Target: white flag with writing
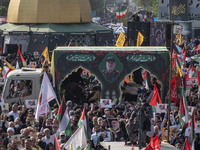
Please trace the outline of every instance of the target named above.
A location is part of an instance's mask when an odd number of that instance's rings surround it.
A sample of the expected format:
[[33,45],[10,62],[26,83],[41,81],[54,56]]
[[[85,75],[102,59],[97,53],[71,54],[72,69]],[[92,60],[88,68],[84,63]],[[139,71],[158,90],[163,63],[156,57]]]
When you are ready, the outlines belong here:
[[56,94],[55,93],[48,77],[46,73],[44,71],[43,79],[41,87],[39,96],[38,101],[36,113],[35,118],[37,122],[39,117],[40,116],[44,114],[47,114],[47,103],[56,98]]

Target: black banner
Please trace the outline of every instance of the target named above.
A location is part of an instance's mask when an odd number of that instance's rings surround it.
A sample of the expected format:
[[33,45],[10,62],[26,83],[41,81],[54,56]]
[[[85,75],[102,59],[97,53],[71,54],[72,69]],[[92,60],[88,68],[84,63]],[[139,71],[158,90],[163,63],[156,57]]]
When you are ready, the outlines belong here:
[[185,21],[189,20],[188,19],[188,11],[187,0],[171,0],[170,3],[170,20]]

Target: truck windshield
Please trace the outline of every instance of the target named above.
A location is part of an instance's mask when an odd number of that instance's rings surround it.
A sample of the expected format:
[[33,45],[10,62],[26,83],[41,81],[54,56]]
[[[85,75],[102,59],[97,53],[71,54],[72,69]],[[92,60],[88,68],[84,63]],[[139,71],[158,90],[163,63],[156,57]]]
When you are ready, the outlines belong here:
[[9,88],[9,93],[8,98],[12,98],[21,97],[30,96],[32,93],[32,81],[30,80],[12,80]]

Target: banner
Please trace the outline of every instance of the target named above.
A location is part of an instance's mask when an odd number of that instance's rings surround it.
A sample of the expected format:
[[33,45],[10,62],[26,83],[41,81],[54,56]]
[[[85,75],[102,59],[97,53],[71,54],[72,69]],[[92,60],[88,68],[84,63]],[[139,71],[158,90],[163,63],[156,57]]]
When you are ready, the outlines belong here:
[[125,40],[125,36],[123,32],[121,30],[121,32],[117,40],[116,45],[118,47],[123,47]]

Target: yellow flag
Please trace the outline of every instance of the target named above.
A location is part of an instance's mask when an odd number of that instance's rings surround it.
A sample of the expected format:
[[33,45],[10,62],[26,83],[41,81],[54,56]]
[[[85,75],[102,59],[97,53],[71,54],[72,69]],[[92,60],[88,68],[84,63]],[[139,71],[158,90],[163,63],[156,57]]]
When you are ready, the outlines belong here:
[[133,81],[133,77],[131,73],[130,80],[132,83]]
[[137,46],[141,46],[144,40],[144,37],[141,32],[138,32],[137,41]]
[[39,149],[37,150],[44,150],[39,146],[38,145]]
[[121,32],[117,40],[116,45],[118,47],[123,47],[125,40],[125,36],[123,32],[121,30]]
[[46,61],[47,59],[49,64],[50,62],[50,60],[48,51],[48,47],[46,47],[43,52],[42,54],[45,58]]
[[72,145],[71,143],[70,146],[70,150],[73,150]]
[[13,70],[15,70],[15,68],[9,63],[5,60],[4,61],[8,67],[9,68]]
[[179,41],[179,45],[182,45],[182,40],[181,31],[178,31],[180,32],[176,35],[176,39],[180,40]]
[[35,66],[33,62],[32,64],[32,68],[35,68]]

